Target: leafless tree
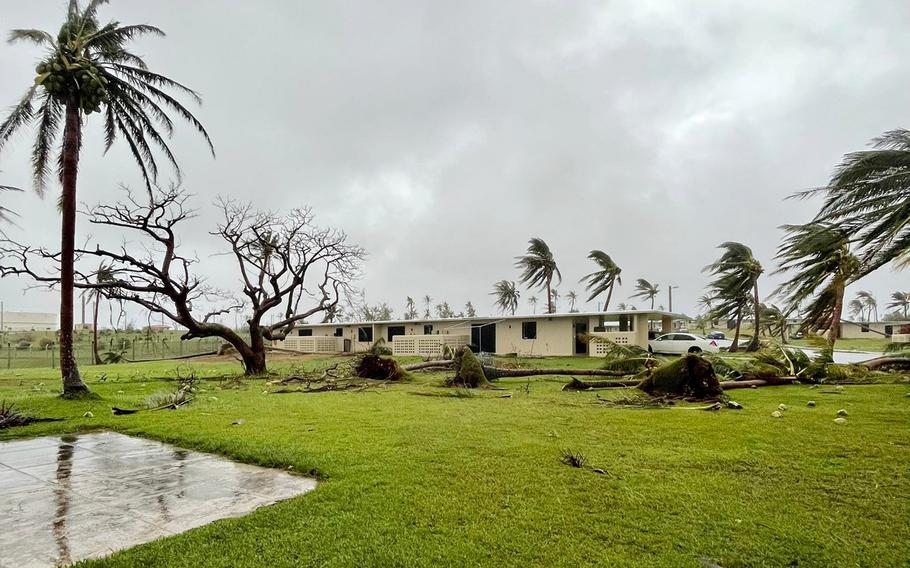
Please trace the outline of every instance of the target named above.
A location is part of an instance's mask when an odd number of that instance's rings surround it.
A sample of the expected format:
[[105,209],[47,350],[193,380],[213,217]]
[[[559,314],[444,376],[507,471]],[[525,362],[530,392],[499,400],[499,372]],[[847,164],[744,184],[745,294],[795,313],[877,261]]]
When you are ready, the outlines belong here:
[[[99,280],[97,270],[77,270],[76,288],[98,290],[109,299],[127,301],[168,318],[186,330],[181,339],[219,337],[234,347],[242,360],[247,376],[266,372],[266,341],[286,339],[298,323],[313,315],[337,309],[339,300],[349,295],[366,251],[348,243],[344,231],[316,226],[310,208],[293,209],[284,214],[254,210],[253,206],[221,198],[217,203],[223,218],[211,234],[220,238],[227,249],[222,253],[235,259],[241,287],[239,295],[215,288],[193,272],[198,259],[181,253],[176,226],[195,217],[195,211],[186,205],[190,195],[173,186],[167,189],[155,188],[148,204],[140,202],[128,190],[124,201],[114,205],[99,204],[83,212],[91,224],[114,228],[124,233],[123,244],[113,249],[97,244],[76,249],[79,265],[100,261],[109,273]],[[1,247],[0,275],[26,275],[49,287],[59,283],[58,270],[48,271],[46,262],[59,265],[59,253],[4,240]],[[239,309],[246,310],[248,327],[242,333],[212,320],[217,316]],[[273,311],[277,314],[270,323],[265,320]]]

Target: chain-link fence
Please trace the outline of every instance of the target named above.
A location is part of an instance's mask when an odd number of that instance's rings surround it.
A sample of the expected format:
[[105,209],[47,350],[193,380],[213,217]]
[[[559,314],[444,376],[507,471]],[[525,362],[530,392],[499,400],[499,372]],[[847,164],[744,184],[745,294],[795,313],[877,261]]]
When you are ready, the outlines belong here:
[[[99,337],[98,350],[102,360],[109,363],[168,359],[197,354],[216,352],[223,342],[217,338],[182,340],[176,334],[162,335],[135,335],[118,334]],[[13,337],[5,337],[0,340],[0,368],[5,369],[48,367],[53,368],[59,366],[59,347],[56,341],[41,338],[37,341]],[[91,339],[78,336],[74,346],[78,365],[89,365],[93,363]]]

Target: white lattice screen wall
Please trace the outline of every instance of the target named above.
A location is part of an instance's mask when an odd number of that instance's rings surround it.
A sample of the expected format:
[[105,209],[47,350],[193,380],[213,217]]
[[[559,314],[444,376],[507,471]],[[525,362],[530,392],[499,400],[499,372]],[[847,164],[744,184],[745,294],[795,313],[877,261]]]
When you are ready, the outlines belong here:
[[281,348],[299,351],[305,353],[338,353],[343,351],[343,339],[338,337],[307,337],[293,336],[287,338],[279,344]]
[[[634,344],[634,332],[597,332],[590,335],[592,335],[605,338],[619,345],[629,345]],[[593,341],[589,345],[589,355],[593,357],[605,357],[610,348],[609,344]]]
[[393,337],[392,346],[393,355],[416,355],[425,356],[442,355],[445,346],[455,349],[468,343],[470,338],[466,335],[398,335]]

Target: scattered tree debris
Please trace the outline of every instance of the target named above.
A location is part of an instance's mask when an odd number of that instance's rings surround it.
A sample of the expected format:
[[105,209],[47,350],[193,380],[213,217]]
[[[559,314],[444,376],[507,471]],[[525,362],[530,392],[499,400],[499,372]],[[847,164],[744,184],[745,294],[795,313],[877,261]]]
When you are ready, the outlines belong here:
[[585,455],[579,452],[574,452],[568,448],[561,451],[561,457],[560,459],[561,463],[568,465],[575,468],[584,468],[587,464],[587,459]]
[[24,426],[35,423],[44,422],[51,422],[62,421],[62,418],[39,418],[33,417],[23,414],[16,409],[13,403],[8,403],[4,401],[0,401],[0,430],[15,427]]
[[563,387],[562,391],[583,391],[595,389],[609,388],[632,387],[638,386],[641,381],[637,379],[633,380],[613,381],[583,381],[574,376],[570,382]]

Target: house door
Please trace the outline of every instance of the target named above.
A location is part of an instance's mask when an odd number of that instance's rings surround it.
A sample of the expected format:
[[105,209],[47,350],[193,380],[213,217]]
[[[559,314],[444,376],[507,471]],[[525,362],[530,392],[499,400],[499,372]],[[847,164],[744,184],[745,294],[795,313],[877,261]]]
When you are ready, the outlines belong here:
[[496,353],[496,333],[495,324],[478,325],[474,324],[471,330],[471,343],[477,347],[480,352],[489,353]]
[[574,323],[575,336],[575,354],[588,354],[588,343],[583,338],[585,334],[587,334],[587,323]]

